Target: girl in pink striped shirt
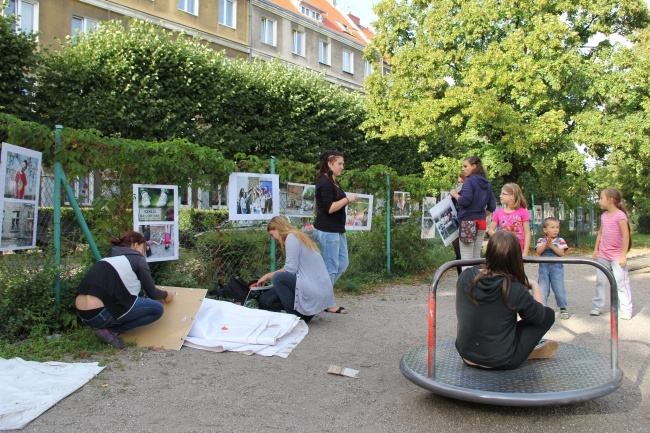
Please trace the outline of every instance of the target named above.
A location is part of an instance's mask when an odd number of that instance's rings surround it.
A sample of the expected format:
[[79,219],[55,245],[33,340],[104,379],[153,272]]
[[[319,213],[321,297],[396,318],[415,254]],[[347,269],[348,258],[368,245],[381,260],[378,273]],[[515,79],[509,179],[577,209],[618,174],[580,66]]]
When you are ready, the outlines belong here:
[[[619,317],[624,320],[632,319],[633,309],[626,256],[632,244],[627,212],[623,203],[621,192],[614,188],[607,188],[601,192],[598,204],[605,211],[601,216],[601,224],[596,241],[593,257],[612,271],[617,283],[620,312]],[[600,315],[604,306],[608,281],[604,273],[598,269],[593,306],[590,314],[596,316]]]

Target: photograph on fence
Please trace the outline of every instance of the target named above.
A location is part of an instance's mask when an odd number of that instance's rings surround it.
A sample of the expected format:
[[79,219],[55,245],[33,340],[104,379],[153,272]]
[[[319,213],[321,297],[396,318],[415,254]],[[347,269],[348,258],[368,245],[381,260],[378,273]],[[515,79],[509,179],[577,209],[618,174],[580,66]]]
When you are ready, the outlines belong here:
[[444,245],[447,246],[453,242],[459,235],[458,230],[458,222],[456,210],[450,195],[448,195],[432,208],[429,211],[435,227],[440,235]]
[[281,200],[280,205],[280,213],[289,217],[313,217],[314,213],[315,193],[315,185],[292,183],[287,183],[286,200]]
[[280,206],[279,191],[279,176],[277,175],[254,173],[232,173],[229,178],[229,185],[228,189],[229,199],[229,219],[233,221],[256,220],[269,220],[274,216],[279,215]]
[[346,230],[371,230],[373,205],[373,195],[362,194],[358,194],[358,201],[350,203],[346,206],[346,221],[345,226]]
[[36,223],[38,216],[38,209],[37,205],[39,200],[42,153],[3,142],[0,157],[0,189],[3,193],[0,202],[0,223],[2,230],[0,242],[0,251],[19,250],[36,247]]
[[573,209],[569,210],[569,231],[574,231],[575,229],[575,213]]
[[550,206],[550,204],[549,202],[545,202],[543,205],[543,218],[546,219],[544,218],[554,217],[554,208]]
[[534,205],[533,208],[534,219],[534,224],[539,225],[543,224],[542,223],[542,219],[543,214],[542,205]]
[[393,196],[393,217],[397,219],[404,218],[408,218],[411,213],[410,192],[394,191]]
[[563,203],[559,203],[557,208],[558,216],[557,215],[558,220],[563,221],[566,219],[565,207]]
[[19,250],[36,247],[36,229],[37,207],[35,203],[29,203],[16,201],[10,202],[5,200],[3,209],[2,230],[0,242],[0,251]]
[[374,199],[373,211],[373,215],[384,215],[384,214],[386,210],[386,199],[382,197],[380,197],[375,200]]
[[168,224],[141,224],[136,229],[144,236],[146,244],[146,255],[147,261],[152,262],[172,260],[176,260],[179,258],[178,237],[177,225],[170,223]]
[[134,230],[141,232],[147,244],[147,258],[148,262],[175,260],[179,259],[179,249],[178,218],[179,201],[178,186],[171,185],[133,184],[133,218]]
[[212,183],[210,189],[210,195],[209,204],[212,209],[226,209],[227,205],[228,195],[227,186],[216,183]]
[[577,207],[576,212],[576,221],[578,222],[582,222],[583,220],[583,208],[581,207]]
[[421,239],[431,239],[435,238],[435,229],[433,225],[433,219],[430,214],[429,210],[434,207],[437,201],[436,197],[425,197],[422,204],[422,216],[421,235]]

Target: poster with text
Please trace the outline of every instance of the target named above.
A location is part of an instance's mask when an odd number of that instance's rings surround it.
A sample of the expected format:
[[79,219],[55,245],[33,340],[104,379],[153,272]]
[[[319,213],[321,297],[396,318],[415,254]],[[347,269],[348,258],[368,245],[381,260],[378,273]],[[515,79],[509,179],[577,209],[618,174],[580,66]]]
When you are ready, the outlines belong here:
[[274,216],[279,215],[280,209],[279,176],[274,174],[246,173],[230,173],[228,190],[229,200],[229,220],[235,221],[269,220]]
[[315,192],[315,185],[292,183],[287,183],[287,187],[286,200],[282,200],[280,212],[281,213],[289,217],[299,217],[303,218],[307,217],[311,218],[314,214]]
[[435,238],[435,229],[433,219],[430,214],[429,210],[434,207],[437,201],[437,197],[427,197],[423,200],[422,209],[422,216],[421,235],[421,239],[431,239]]
[[173,185],[133,184],[133,216],[134,230],[143,234],[146,244],[146,258],[150,262],[178,260],[179,254],[178,214],[179,204],[178,186]]
[[433,219],[433,223],[441,237],[445,246],[447,246],[452,243],[454,239],[458,238],[459,234],[459,225],[457,217],[456,209],[453,203],[451,195],[448,195],[432,208],[428,211]]
[[38,204],[39,200],[42,153],[2,142],[2,148],[0,156],[0,189],[3,193],[0,202],[0,222],[2,229],[0,240],[0,251],[18,250],[36,248],[36,224],[38,217]]
[[373,196],[365,194],[358,194],[358,201],[349,203],[346,207],[346,221],[345,226],[346,230],[363,230],[367,231],[371,229],[373,209]]

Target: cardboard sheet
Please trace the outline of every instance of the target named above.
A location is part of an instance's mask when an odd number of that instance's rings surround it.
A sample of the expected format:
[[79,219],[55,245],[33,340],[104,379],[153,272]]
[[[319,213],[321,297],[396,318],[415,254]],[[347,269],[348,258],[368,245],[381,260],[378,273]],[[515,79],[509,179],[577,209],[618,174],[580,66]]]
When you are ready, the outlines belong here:
[[207,293],[207,289],[198,289],[162,286],[156,286],[162,290],[175,292],[174,300],[170,303],[163,302],[164,312],[163,316],[157,321],[148,325],[131,330],[121,335],[122,341],[129,342],[134,341],[139,347],[149,347],[162,348],[170,350],[180,350],[190,329],[193,324],[201,304]]

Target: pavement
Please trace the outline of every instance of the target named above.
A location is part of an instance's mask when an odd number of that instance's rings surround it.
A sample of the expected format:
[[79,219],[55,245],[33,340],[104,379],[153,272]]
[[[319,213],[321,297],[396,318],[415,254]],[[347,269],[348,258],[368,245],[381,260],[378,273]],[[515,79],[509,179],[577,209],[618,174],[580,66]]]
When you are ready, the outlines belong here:
[[650,254],[641,255],[628,258],[628,270],[630,273],[635,272],[650,272]]

